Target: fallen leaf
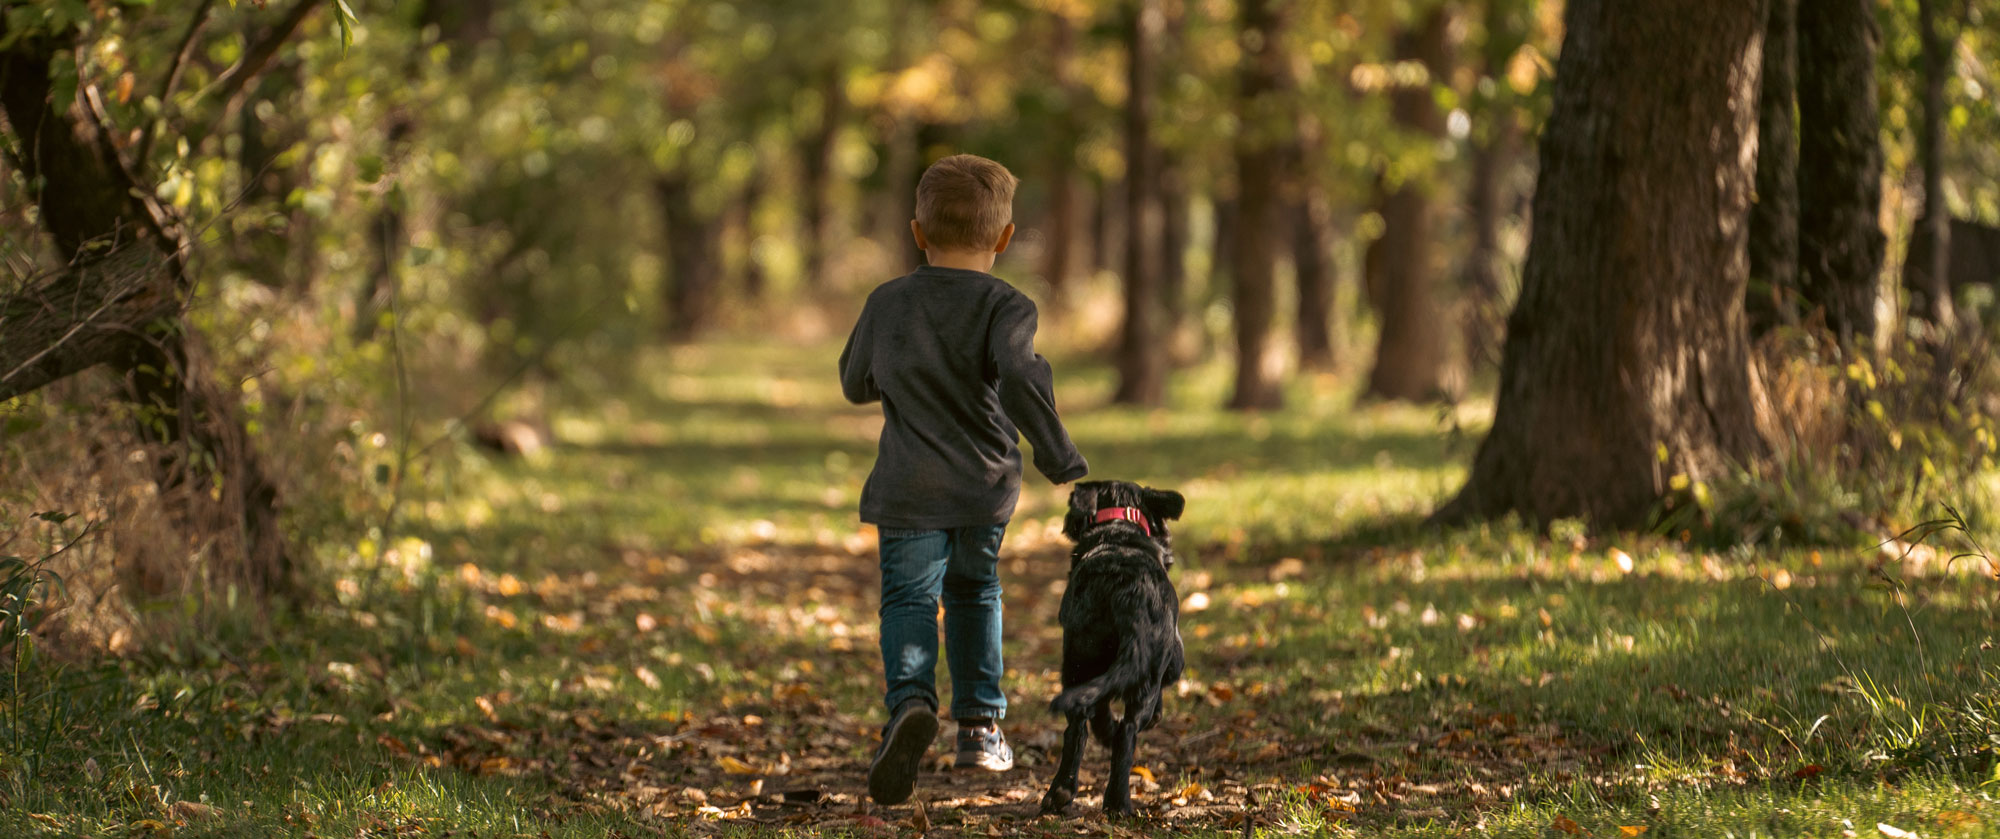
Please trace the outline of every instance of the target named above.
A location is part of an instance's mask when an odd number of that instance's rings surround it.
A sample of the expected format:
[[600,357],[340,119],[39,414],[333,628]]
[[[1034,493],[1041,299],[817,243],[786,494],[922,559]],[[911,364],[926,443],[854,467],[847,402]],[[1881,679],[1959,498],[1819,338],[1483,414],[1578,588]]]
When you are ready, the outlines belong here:
[[1135,774],[1141,776],[1147,783],[1157,783],[1154,774],[1148,767],[1134,765],[1131,769],[1131,774]]
[[931,824],[924,801],[920,800],[916,802],[916,809],[908,825],[921,837],[930,829]]
[[1630,555],[1620,549],[1614,547],[1609,549],[1608,555],[1621,572],[1629,574],[1634,570],[1634,560]]
[[1967,812],[1955,810],[1944,810],[1935,814],[1933,818],[1940,826],[1948,828],[1971,828],[1981,824],[1981,820],[1975,815]]
[[1918,835],[1916,832],[1902,829],[1885,823],[1878,823],[1876,826],[1879,832],[1891,839],[1917,839]]
[[169,814],[176,819],[187,820],[199,820],[219,817],[222,813],[218,808],[202,803],[184,800],[173,803],[168,809]]
[[1818,764],[1809,764],[1801,767],[1793,773],[1794,777],[1800,779],[1806,779],[1814,777],[1820,774],[1824,771],[1824,767]]
[[1550,827],[1567,834],[1575,835],[1579,835],[1583,833],[1582,828],[1575,822],[1565,816],[1558,814],[1551,823]]
[[1649,830],[1649,826],[1639,825],[1622,825],[1618,828],[1622,836],[1629,837],[1636,837],[1645,833]]
[[743,761],[731,756],[724,755],[718,758],[717,762],[726,773],[743,775],[760,774],[759,769]]

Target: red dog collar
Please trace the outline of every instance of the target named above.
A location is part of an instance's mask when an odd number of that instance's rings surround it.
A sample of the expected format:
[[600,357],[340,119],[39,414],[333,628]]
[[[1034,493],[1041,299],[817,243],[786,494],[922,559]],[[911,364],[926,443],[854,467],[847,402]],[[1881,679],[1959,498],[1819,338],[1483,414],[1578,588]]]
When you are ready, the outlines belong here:
[[1149,536],[1151,536],[1150,526],[1140,510],[1130,507],[1113,507],[1098,511],[1095,518],[1095,522],[1100,524],[1116,520],[1122,520],[1136,524]]

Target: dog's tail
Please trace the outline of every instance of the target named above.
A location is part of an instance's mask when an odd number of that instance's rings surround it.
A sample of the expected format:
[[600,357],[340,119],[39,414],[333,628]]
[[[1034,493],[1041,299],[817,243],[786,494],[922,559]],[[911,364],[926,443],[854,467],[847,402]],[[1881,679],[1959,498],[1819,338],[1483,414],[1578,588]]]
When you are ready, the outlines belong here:
[[1146,668],[1137,640],[1129,635],[1120,642],[1118,654],[1110,667],[1101,675],[1065,690],[1052,701],[1050,707],[1053,712],[1065,718],[1087,714],[1108,696],[1114,696],[1141,685],[1145,679]]

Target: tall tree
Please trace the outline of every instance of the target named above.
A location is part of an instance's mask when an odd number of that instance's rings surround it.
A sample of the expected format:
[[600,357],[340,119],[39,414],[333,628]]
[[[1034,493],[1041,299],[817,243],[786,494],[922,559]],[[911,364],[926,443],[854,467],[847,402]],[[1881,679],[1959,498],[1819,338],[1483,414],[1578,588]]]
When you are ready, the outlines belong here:
[[806,137],[804,145],[803,227],[805,257],[803,269],[806,287],[817,289],[825,287],[826,259],[834,238],[833,188],[838,135],[846,118],[848,104],[841,67],[836,61],[821,70],[824,83],[819,93],[818,123]]
[[1268,409],[1280,406],[1283,394],[1277,372],[1270,363],[1272,322],[1275,315],[1275,272],[1282,201],[1280,194],[1284,154],[1281,93],[1284,58],[1278,42],[1283,25],[1270,0],[1241,0],[1240,40],[1246,50],[1239,70],[1239,133],[1234,147],[1240,213],[1232,270],[1237,348],[1236,385],[1228,406],[1237,409]]
[[697,337],[710,323],[719,290],[720,274],[715,246],[717,226],[714,214],[704,210],[697,201],[695,185],[684,171],[656,176],[654,187],[663,225],[663,239],[667,247],[667,334],[671,339],[684,341]]
[[1158,150],[1150,137],[1154,106],[1154,64],[1164,23],[1158,0],[1130,0],[1127,17],[1128,91],[1125,110],[1126,198],[1126,224],[1124,282],[1125,295],[1124,320],[1117,357],[1120,381],[1113,400],[1126,404],[1159,405],[1165,397],[1167,351],[1163,345],[1160,258],[1164,219],[1158,185]]
[[1807,306],[1824,310],[1826,324],[1846,348],[1871,345],[1876,329],[1876,306],[1885,239],[1879,224],[1882,160],[1877,102],[1876,65],[1879,37],[1873,0],[1810,0],[1798,6],[1799,192],[1799,230],[1801,289]]
[[1640,526],[1680,480],[1701,481],[1722,474],[1732,460],[1757,454],[1748,345],[1742,303],[1747,277],[1746,247],[1762,22],[1760,4],[1720,0],[1574,0],[1568,4],[1551,114],[1540,144],[1540,168],[1521,298],[1509,319],[1495,420],[1460,494],[1436,514],[1443,521],[1518,513],[1534,523],[1581,515],[1602,526]]
[[[1371,246],[1380,272],[1374,283],[1380,326],[1376,355],[1366,391],[1367,397],[1411,401],[1431,401],[1449,393],[1451,366],[1448,329],[1436,286],[1433,184],[1426,174],[1390,182],[1385,177],[1378,200],[1384,223],[1383,235]],[[1422,84],[1400,84],[1391,94],[1391,113],[1397,124],[1416,137],[1441,138],[1446,128],[1432,86],[1447,75],[1450,11],[1441,5],[1427,13],[1416,27],[1397,33],[1395,51],[1399,60],[1420,62],[1429,73]]]
[[[1047,179],[1049,194],[1047,246],[1044,253],[1043,276],[1059,300],[1067,295],[1076,261],[1080,187],[1075,156],[1076,119],[1074,113],[1081,97],[1076,67],[1076,26],[1062,7],[1050,10],[1050,60],[1055,81],[1054,94],[1056,102],[1052,129],[1056,140],[1048,144]],[[1064,307],[1058,304],[1056,311],[1061,312]]]
[[1527,31],[1527,4],[1518,0],[1487,0],[1484,18],[1484,37],[1480,51],[1482,81],[1475,102],[1480,123],[1470,143],[1471,171],[1468,200],[1473,242],[1464,270],[1467,309],[1465,349],[1469,363],[1484,364],[1495,358],[1499,347],[1502,298],[1500,225],[1509,196],[1504,183],[1518,150],[1520,130],[1513,93],[1504,79],[1510,62],[1525,40]]
[[[243,578],[260,590],[286,591],[293,583],[291,554],[279,522],[279,492],[246,430],[239,389],[216,382],[199,335],[185,314],[195,288],[188,262],[195,245],[174,213],[154,198],[157,185],[143,178],[145,160],[126,160],[100,93],[89,82],[66,88],[54,76],[58,53],[81,48],[77,29],[13,30],[13,15],[0,18],[0,111],[4,111],[14,163],[34,190],[38,214],[65,266],[0,300],[0,400],[13,398],[93,367],[109,366],[122,376],[122,395],[138,433],[160,455],[150,463],[161,494],[187,505],[184,515],[233,528],[240,543]],[[241,92],[305,17],[297,7],[253,43],[233,84]]]
[[1945,105],[1944,89],[1952,73],[1951,60],[1955,40],[1939,33],[1937,0],[1917,0],[1920,36],[1923,43],[1923,105],[1918,137],[1918,156],[1923,182],[1923,208],[1909,245],[1904,267],[1903,285],[1920,293],[1923,303],[1922,316],[1936,328],[1949,331],[1956,319],[1950,281],[1950,213],[1944,197],[1943,162]]
[[[1304,188],[1292,207],[1293,251],[1298,303],[1295,332],[1301,368],[1320,370],[1332,369],[1336,361],[1336,348],[1340,343],[1339,325],[1343,319],[1336,316],[1337,280],[1332,261],[1334,237],[1332,203],[1309,168],[1300,174]],[[1317,153],[1317,144],[1302,140],[1300,160],[1308,160]]]
[[1753,338],[1782,323],[1796,323],[1799,291],[1799,187],[1797,177],[1799,158],[1795,116],[1798,64],[1797,39],[1798,0],[1768,0],[1759,101],[1759,141],[1756,178],[1756,199],[1751,213],[1749,246],[1750,282],[1745,306]]

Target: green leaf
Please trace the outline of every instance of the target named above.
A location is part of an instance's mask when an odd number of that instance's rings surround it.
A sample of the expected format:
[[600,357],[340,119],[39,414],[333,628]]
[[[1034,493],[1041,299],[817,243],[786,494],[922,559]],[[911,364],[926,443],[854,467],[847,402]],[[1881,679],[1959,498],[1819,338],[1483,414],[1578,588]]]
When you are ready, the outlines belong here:
[[334,0],[335,16],[340,32],[343,56],[353,43],[352,28],[357,19],[346,0]]
[[51,91],[50,108],[57,113],[63,112],[75,101],[78,84],[78,67],[73,53],[65,51],[58,54],[51,59]]

